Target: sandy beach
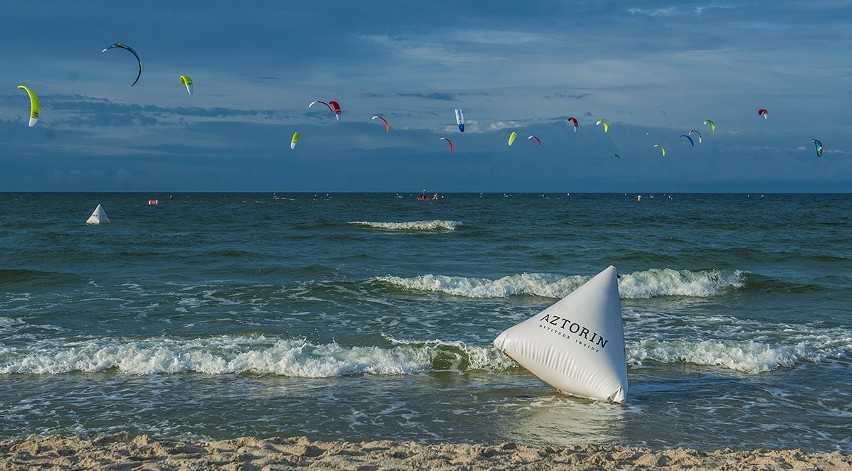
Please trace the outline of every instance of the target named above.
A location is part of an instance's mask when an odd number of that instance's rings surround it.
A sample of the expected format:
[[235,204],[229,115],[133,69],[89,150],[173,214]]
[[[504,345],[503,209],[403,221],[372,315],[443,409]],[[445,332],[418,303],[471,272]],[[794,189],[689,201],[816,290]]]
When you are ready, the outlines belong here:
[[228,470],[297,468],[370,470],[387,469],[466,469],[470,470],[523,469],[664,469],[674,470],[717,469],[734,470],[741,469],[852,470],[852,456],[840,452],[826,453],[809,453],[798,450],[769,450],[735,451],[730,449],[706,452],[682,448],[663,450],[585,444],[568,447],[538,447],[509,443],[491,446],[476,444],[449,444],[423,445],[412,442],[370,441],[357,443],[312,441],[305,437],[258,439],[249,437],[220,441],[201,442],[150,438],[146,435],[134,436],[119,434],[89,440],[77,437],[51,436],[32,436],[22,439],[0,441],[0,470],[47,469],[220,469]]

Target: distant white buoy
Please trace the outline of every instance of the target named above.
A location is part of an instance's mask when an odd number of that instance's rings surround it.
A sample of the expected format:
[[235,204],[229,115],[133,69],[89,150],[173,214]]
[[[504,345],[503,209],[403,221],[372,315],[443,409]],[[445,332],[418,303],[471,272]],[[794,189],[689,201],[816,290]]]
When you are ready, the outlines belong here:
[[100,203],[85,223],[89,224],[105,224],[110,223],[110,221],[102,207]]
[[533,317],[502,332],[494,341],[495,346],[532,373],[561,392],[572,395],[594,399],[621,403],[625,401],[628,384],[627,379],[623,329],[616,269],[610,266],[564,298]]

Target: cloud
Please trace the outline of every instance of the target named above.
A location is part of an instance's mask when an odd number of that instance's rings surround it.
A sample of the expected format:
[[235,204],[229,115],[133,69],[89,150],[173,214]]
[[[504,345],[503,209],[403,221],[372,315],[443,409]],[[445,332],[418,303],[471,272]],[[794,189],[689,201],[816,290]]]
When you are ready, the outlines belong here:
[[544,95],[545,98],[549,100],[556,99],[566,99],[579,100],[588,97],[592,94],[588,92],[552,92],[554,93]]
[[283,122],[290,120],[317,118],[315,113],[302,113],[273,110],[240,109],[221,107],[201,107],[146,105],[123,103],[106,98],[78,95],[47,95],[40,98],[43,104],[42,123],[52,127],[93,127],[119,127],[183,125],[194,120],[230,120]]
[[509,30],[479,29],[454,29],[447,31],[441,31],[439,34],[447,41],[454,41],[473,44],[484,45],[499,45],[504,46],[518,44],[536,43],[540,42],[544,39],[543,35],[536,32]]
[[707,4],[687,5],[685,1],[676,6],[661,8],[648,8],[632,7],[626,11],[632,15],[640,15],[652,17],[668,17],[682,15],[699,15],[709,10],[719,9],[748,8],[750,2],[742,1],[735,5],[711,4]]
[[648,10],[649,9],[636,8],[632,8],[628,9],[628,12],[634,15],[645,15],[653,17],[658,16],[672,16],[681,12],[677,7],[669,7],[667,8],[660,8]]
[[519,123],[515,121],[496,121],[498,122],[493,122],[488,125],[487,128],[488,131],[498,131],[506,129],[515,128],[519,127]]
[[450,101],[455,100],[458,96],[458,94],[449,93],[445,92],[431,92],[429,93],[398,93],[397,96],[402,97],[410,97],[427,99],[432,100]]

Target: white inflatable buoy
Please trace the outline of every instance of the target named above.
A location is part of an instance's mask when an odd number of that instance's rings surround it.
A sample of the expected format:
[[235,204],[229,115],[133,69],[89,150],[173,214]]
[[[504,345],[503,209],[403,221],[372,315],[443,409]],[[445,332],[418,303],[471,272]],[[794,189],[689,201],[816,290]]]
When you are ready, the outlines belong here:
[[533,317],[502,332],[494,341],[495,346],[532,373],[561,392],[583,397],[620,403],[625,401],[628,385],[627,380],[623,330],[616,269],[610,266],[564,298]]
[[110,223],[110,221],[102,207],[100,203],[98,205],[92,214],[85,223],[90,224],[103,224]]

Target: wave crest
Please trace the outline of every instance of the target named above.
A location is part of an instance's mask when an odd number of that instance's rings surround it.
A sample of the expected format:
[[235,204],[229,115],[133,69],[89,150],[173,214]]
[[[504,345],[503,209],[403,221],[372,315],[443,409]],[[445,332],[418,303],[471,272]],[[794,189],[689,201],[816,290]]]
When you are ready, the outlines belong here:
[[241,337],[222,336],[210,338],[182,340],[157,338],[141,341],[96,339],[60,345],[42,343],[20,351],[0,347],[0,374],[60,374],[76,372],[96,372],[114,370],[122,373],[138,375],[196,373],[212,375],[239,374],[274,375],[292,377],[317,378],[367,374],[382,375],[397,375],[412,374],[431,370],[448,371],[462,371],[472,369],[500,369],[512,364],[492,347],[469,346],[461,342],[425,341],[404,341],[389,339],[392,347],[368,346],[345,347],[336,343],[314,344],[303,339],[284,339],[270,340],[263,337]]
[[[447,276],[430,274],[407,278],[389,275],[372,278],[374,281],[409,290],[436,292],[457,296],[473,298],[500,298],[523,295],[528,295],[562,299],[591,278],[579,275],[566,276],[534,273],[524,273],[495,279]],[[639,299],[664,296],[678,296],[709,297],[731,288],[741,288],[744,284],[742,272],[714,270],[693,272],[687,270],[652,269],[623,275],[619,278],[619,293],[623,299]]]
[[744,284],[742,271],[736,270],[714,270],[700,271],[667,269],[653,269],[621,275],[619,282],[619,291],[622,298],[631,299],[637,299],[667,296],[709,297],[731,288],[741,288]]
[[352,221],[349,224],[361,225],[376,229],[387,231],[453,231],[463,224],[459,221],[445,220],[429,220],[427,221],[391,222]]
[[[461,341],[429,340],[402,340],[385,336],[386,345],[342,346],[336,343],[315,344],[303,339],[268,339],[264,337],[218,337],[191,339],[152,338],[140,341],[105,339],[97,339],[61,344],[41,341],[20,349],[6,347],[0,344],[0,374],[37,374],[41,375],[112,371],[134,375],[167,374],[200,374],[211,375],[244,374],[308,378],[322,378],[358,375],[404,375],[440,371],[502,371],[517,368],[517,364],[492,346],[471,345]],[[627,340],[625,347],[628,366],[640,367],[647,363],[688,363],[701,366],[715,366],[747,374],[761,373],[804,363],[819,363],[848,359],[851,338],[845,330],[830,330],[826,332],[806,332],[791,341],[775,344],[757,340],[713,339],[691,340],[644,339],[636,341]]]
[[789,368],[803,362],[819,363],[828,359],[845,356],[847,352],[842,348],[815,344],[811,342],[803,342],[793,345],[780,345],[774,346],[755,341],[738,342],[734,341],[715,340],[643,342],[626,344],[628,365],[640,366],[647,362],[674,363],[688,363],[705,366],[718,366],[744,373],[761,373],[783,368]]
[[452,295],[473,298],[499,298],[520,295],[531,295],[556,298],[563,297],[587,281],[586,277],[577,276],[571,277],[563,277],[545,274],[525,274],[507,276],[494,280],[483,278],[458,277],[438,275],[424,275],[411,278],[403,278],[395,276],[384,276],[373,278],[377,281],[405,289],[423,291],[438,292]]

